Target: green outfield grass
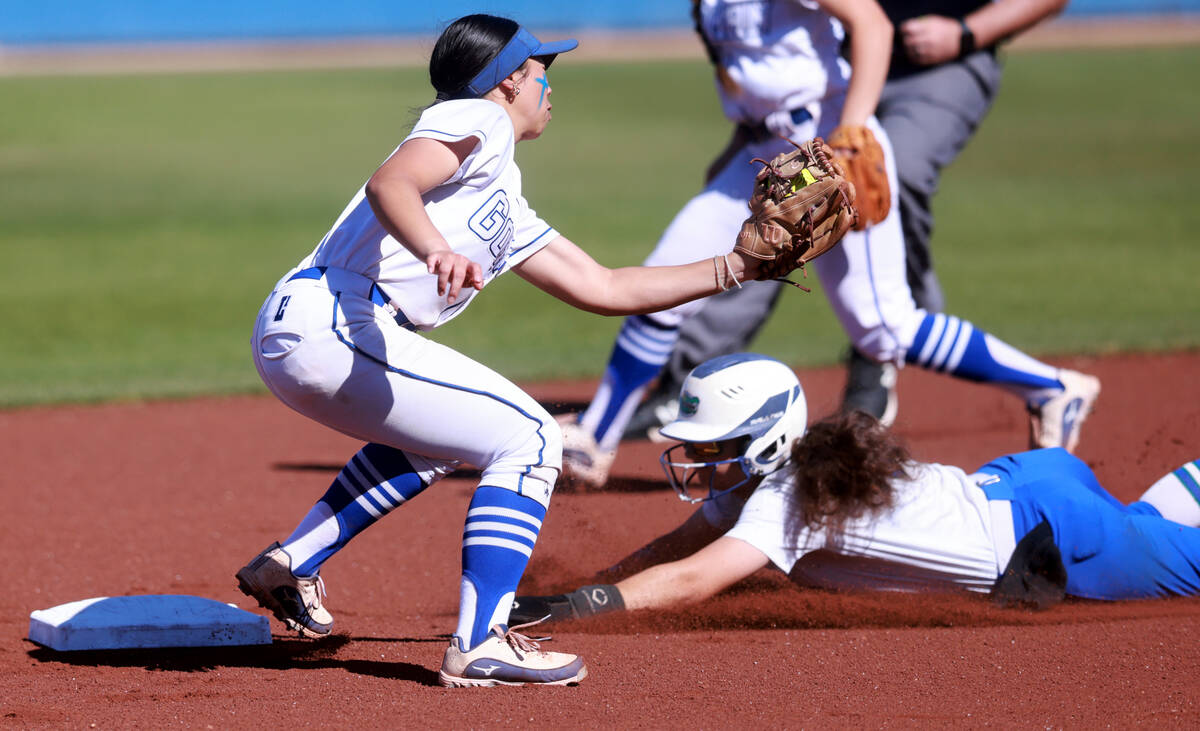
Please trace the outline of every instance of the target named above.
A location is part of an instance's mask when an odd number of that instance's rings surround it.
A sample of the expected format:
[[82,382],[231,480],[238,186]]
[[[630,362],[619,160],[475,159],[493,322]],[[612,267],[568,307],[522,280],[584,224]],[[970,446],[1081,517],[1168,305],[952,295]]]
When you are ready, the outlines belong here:
[[[261,388],[249,357],[249,331],[258,307],[275,279],[313,247],[355,190],[407,131],[429,96],[422,69],[0,79],[0,250],[4,327],[0,329],[0,406],[254,391]],[[1002,97],[973,143],[943,179],[934,249],[952,311],[1037,354],[1185,348],[1200,345],[1200,308],[1193,279],[1200,266],[1200,208],[1191,197],[1200,154],[1200,96],[1186,91],[1200,74],[1200,47],[1133,50],[1026,52],[1010,56]],[[698,189],[703,168],[727,134],[705,65],[698,62],[578,64],[563,61],[553,68],[555,119],[542,140],[518,147],[528,198],[541,215],[607,265],[640,262],[678,207]],[[515,277],[504,277],[436,338],[519,380],[599,375],[620,320],[584,314],[554,301]],[[791,292],[754,347],[800,366],[836,361],[845,343],[817,284],[812,295]]]

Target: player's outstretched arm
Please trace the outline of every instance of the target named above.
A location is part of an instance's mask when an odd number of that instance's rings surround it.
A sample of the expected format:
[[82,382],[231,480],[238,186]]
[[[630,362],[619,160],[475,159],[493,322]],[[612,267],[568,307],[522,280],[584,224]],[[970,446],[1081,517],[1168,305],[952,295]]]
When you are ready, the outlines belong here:
[[519,275],[553,296],[586,311],[609,315],[642,314],[666,309],[737,286],[747,279],[780,279],[834,247],[859,219],[854,204],[854,188],[822,139],[815,138],[762,164],[749,203],[749,214],[728,253],[681,266],[605,268],[565,237],[558,236],[514,268]]
[[598,263],[587,253],[565,237],[560,236],[513,269],[520,276],[549,294],[582,310],[605,315],[643,314],[662,310],[722,291],[723,287],[733,286],[733,280],[742,281],[754,278],[759,262],[736,251],[723,258],[719,257],[677,266],[608,268]]
[[700,551],[682,560],[652,567],[616,584],[622,596],[626,609],[667,608],[687,605],[707,599],[768,565],[769,559],[760,550],[737,538],[721,537]]
[[596,574],[593,580],[599,583],[613,583],[659,564],[680,560],[699,551],[723,535],[724,531],[711,525],[703,514],[703,509],[699,508],[682,524],[670,532],[658,537],[622,559],[612,566]]
[[551,596],[520,596],[515,599],[508,623],[515,625],[547,618],[552,621],[567,619],[580,619],[614,611],[678,607],[702,601],[729,587],[767,565],[769,561],[766,555],[746,542],[733,538],[721,537],[697,552],[681,560],[657,565],[612,585],[588,585],[567,594]]

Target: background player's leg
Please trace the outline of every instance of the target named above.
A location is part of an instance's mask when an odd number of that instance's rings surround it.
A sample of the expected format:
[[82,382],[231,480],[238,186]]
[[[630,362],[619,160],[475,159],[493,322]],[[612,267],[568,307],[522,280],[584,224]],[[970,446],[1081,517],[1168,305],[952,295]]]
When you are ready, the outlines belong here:
[[[605,484],[617,448],[635,408],[641,401],[647,386],[660,372],[676,342],[680,324],[702,306],[703,300],[697,300],[665,311],[626,318],[616,340],[601,383],[587,408],[580,416],[577,424],[564,424],[564,476],[593,488]],[[645,263],[649,266],[682,264],[704,257],[725,254],[730,250],[747,212],[745,203],[753,184],[754,167],[730,165],[701,193],[688,202],[676,216]]]
[[[933,226],[932,200],[938,188],[942,170],[956,158],[990,108],[1000,85],[1000,64],[988,54],[976,54],[967,61],[957,61],[887,81],[875,114],[891,141],[895,155],[897,179],[895,202],[899,209],[906,254],[906,276],[916,305],[930,313],[942,312],[946,303],[934,266],[930,242]],[[888,423],[895,418],[898,403],[895,390],[895,371],[864,356],[851,346],[847,364],[847,381],[842,408],[865,411]]]
[[617,337],[602,380],[588,407],[579,417],[579,424],[594,437],[600,451],[614,452],[630,416],[640,401],[648,384],[658,375],[669,356],[678,336],[678,316],[660,319],[641,315],[626,318]]
[[[679,325],[701,309],[705,299],[649,317],[660,329],[655,337],[648,337],[650,328],[631,328],[634,317],[627,320],[613,352],[600,389],[580,421],[580,434],[565,428],[566,451],[564,460],[565,474],[597,487],[606,481],[608,467],[649,382],[659,374],[677,340]],[[755,157],[766,160],[793,149],[792,144],[781,138],[771,138],[747,145],[730,156],[730,160],[706,186],[705,190],[686,204],[676,216],[645,263],[650,266],[680,264],[708,256],[723,255],[731,249],[747,213],[746,202],[750,197],[759,166],[748,162]],[[787,137],[802,141],[816,135],[816,126],[810,116],[796,122]],[[749,315],[754,319],[731,338],[743,347],[761,324],[766,312]],[[635,351],[637,335],[645,336],[641,346],[666,347],[665,351],[653,354]],[[669,336],[662,328],[672,328]],[[603,469],[587,469],[598,465]]]
[[[904,268],[904,248],[897,207],[893,207],[884,221],[861,232],[849,232],[839,245],[813,262],[835,313],[854,346],[867,356],[881,362],[906,362],[953,376],[1001,386],[1023,398],[1031,412],[1031,445],[1075,448],[1080,428],[1099,392],[1099,381],[1089,376],[1058,369],[1041,362],[956,317],[920,311],[912,299]],[[873,120],[869,120],[888,160],[889,172],[895,169],[887,137]]]
[[917,330],[905,353],[905,360],[928,369],[948,373],[957,377],[999,386],[1023,398],[1030,413],[1030,444],[1034,447],[1063,447],[1072,452],[1078,443],[1081,425],[1090,412],[1100,392],[1100,381],[1092,376],[1065,369],[1057,369],[1030,356],[959,318],[940,314],[923,314]]
[[927,369],[943,372],[973,381],[992,383],[1006,387],[1030,401],[1043,391],[1062,389],[1057,377],[1057,369],[1029,356],[976,327],[971,323],[952,315],[924,313],[916,333],[906,349],[905,361]]
[[657,429],[674,418],[679,394],[683,381],[693,368],[714,357],[747,350],[779,300],[784,285],[775,281],[753,281],[706,299],[699,311],[685,320],[680,327],[678,340],[652,391],[638,407],[630,419],[623,438],[630,439],[658,438]]

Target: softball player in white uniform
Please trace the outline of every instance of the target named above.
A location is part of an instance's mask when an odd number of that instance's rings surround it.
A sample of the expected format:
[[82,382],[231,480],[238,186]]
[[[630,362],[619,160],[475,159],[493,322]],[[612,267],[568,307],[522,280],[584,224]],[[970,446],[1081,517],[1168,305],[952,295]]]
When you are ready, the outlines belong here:
[[[955,316],[927,313],[915,306],[906,279],[904,242],[900,224],[894,159],[887,135],[872,115],[886,76],[892,30],[875,0],[699,0],[697,7],[699,26],[717,71],[716,86],[725,115],[738,126],[729,145],[714,164],[709,184],[678,213],[645,263],[662,265],[720,253],[735,236],[747,213],[746,204],[758,166],[746,162],[756,157],[767,160],[792,147],[782,136],[796,141],[827,135],[840,124],[869,126],[885,151],[893,200],[888,218],[864,231],[849,233],[838,247],[813,262],[828,300],[855,347],[877,361],[914,365],[1004,387],[1025,400],[1033,412],[1036,445],[1074,447],[1080,424],[1099,391],[1096,379],[1041,363]],[[627,319],[619,333],[602,382],[588,409],[566,431],[565,470],[588,485],[602,486],[625,427],[647,385],[666,362],[677,339],[680,323],[701,307],[698,301],[663,312]],[[840,55],[844,25],[850,32],[849,56],[855,73]]]
[[[509,19],[474,14],[456,21],[442,34],[431,56],[430,75],[439,98],[348,205],[316,248],[280,280],[260,311],[252,341],[257,369],[270,390],[289,407],[325,425],[366,442],[283,544],[272,544],[238,573],[239,586],[292,628],[309,637],[327,636],[334,621],[324,605],[320,566],[354,536],[463,463],[480,468],[481,478],[468,510],[463,540],[460,618],[439,676],[445,685],[569,684],[587,675],[581,659],[573,655],[541,652],[506,626],[511,599],[535,543],[562,463],[559,425],[533,399],[496,372],[421,335],[461,314],[490,281],[511,269],[536,286],[580,309],[607,314],[627,314],[671,307],[719,291],[715,260],[665,268],[606,269],[540,219],[523,198],[521,174],[512,157],[515,143],[539,137],[550,119],[550,87],[545,70],[556,54],[575,48],[575,40],[544,44]],[[740,279],[754,276],[755,264],[731,252],[727,272]]]
[[917,462],[873,417],[858,412],[838,415],[807,428],[806,400],[795,374],[783,363],[751,352],[712,358],[689,373],[679,396],[679,417],[662,428],[664,435],[681,442],[661,455],[668,478],[683,498],[702,504],[682,525],[638,550],[596,578],[617,584],[593,584],[563,595],[517,598],[512,617],[578,618],[618,609],[668,608],[703,600],[771,564],[802,585],[856,590],[992,592],[1000,602],[1046,606],[1066,596],[1110,600],[1200,595],[1200,461],[1190,462],[1159,479],[1136,501],[1126,506],[1104,490],[1086,464],[1059,447],[997,457],[970,474],[954,466]]

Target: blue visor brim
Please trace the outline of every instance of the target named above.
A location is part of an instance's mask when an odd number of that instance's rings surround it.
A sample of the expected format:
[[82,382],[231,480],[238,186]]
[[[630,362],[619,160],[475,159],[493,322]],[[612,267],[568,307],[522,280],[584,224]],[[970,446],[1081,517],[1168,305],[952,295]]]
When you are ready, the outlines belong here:
[[572,50],[578,46],[578,40],[569,39],[547,43],[543,43],[523,28],[519,28],[515,35],[487,65],[457,94],[455,98],[473,98],[482,96],[522,66],[529,57],[552,56]]

